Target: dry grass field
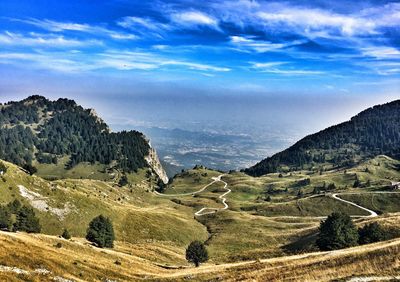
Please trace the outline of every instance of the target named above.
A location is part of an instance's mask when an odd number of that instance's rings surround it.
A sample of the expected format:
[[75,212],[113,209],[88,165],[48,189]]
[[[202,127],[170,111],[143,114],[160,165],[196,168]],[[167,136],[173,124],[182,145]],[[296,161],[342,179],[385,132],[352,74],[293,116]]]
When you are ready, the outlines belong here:
[[[223,264],[204,264],[197,268],[187,265],[184,259],[183,249],[157,244],[136,245],[118,242],[114,250],[94,248],[82,239],[73,238],[69,241],[52,236],[0,232],[0,281],[138,281],[142,280],[151,281],[302,281],[331,281],[340,279],[347,281],[356,277],[383,277],[387,278],[400,277],[400,238],[388,241],[341,250],[326,252],[316,252],[284,257]],[[166,264],[165,261],[174,262],[174,264]]]
[[[382,156],[347,171],[328,171],[323,173],[302,171],[285,175],[271,174],[256,179],[238,172],[224,175],[221,182],[216,182],[195,195],[191,194],[208,185],[220,172],[199,168],[178,175],[167,188],[166,195],[158,195],[153,191],[155,180],[147,177],[145,170],[130,176],[130,184],[121,188],[111,181],[80,179],[68,179],[48,181],[36,176],[30,176],[14,165],[6,163],[9,168],[0,180],[0,202],[4,204],[15,199],[33,207],[41,222],[43,234],[33,234],[0,232],[0,281],[162,281],[318,281],[349,280],[358,277],[378,275],[388,279],[399,275],[399,257],[400,239],[331,252],[317,252],[314,243],[320,221],[333,211],[341,210],[358,217],[353,220],[359,226],[376,221],[384,226],[400,230],[400,213],[397,194],[370,194],[379,191],[385,191],[386,184],[398,178],[397,161]],[[89,244],[84,238],[89,221],[100,213],[112,218],[117,240],[114,249],[99,249]],[[335,183],[337,193],[351,193],[341,197],[380,212],[378,217],[367,218],[368,212],[357,207],[334,199],[327,194],[313,195],[312,188],[324,182]],[[209,261],[196,269],[185,261],[185,249],[192,240],[204,241],[209,252]],[[229,208],[211,215],[195,216],[195,212],[204,207],[219,208],[224,207],[219,196],[227,191],[222,187],[225,182],[231,191],[226,197]],[[351,187],[355,174],[364,184],[369,180],[370,186],[360,187]],[[73,240],[65,240],[57,236],[67,227],[73,236]],[[300,188],[304,193],[300,198],[297,194]],[[304,184],[306,177],[311,180]],[[266,200],[267,195],[271,196],[271,200]]]

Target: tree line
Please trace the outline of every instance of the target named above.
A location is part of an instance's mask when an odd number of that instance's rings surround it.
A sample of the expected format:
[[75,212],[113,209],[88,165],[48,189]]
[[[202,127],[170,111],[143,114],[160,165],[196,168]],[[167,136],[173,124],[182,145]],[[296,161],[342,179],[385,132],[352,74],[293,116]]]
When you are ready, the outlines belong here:
[[50,101],[40,96],[32,96],[19,102],[11,102],[1,106],[0,115],[0,158],[21,166],[26,165],[31,165],[34,160],[40,163],[56,164],[59,157],[67,155],[71,157],[66,168],[71,168],[81,162],[109,164],[116,160],[118,168],[124,171],[135,171],[148,165],[144,158],[149,152],[149,145],[142,133],[135,131],[124,131],[116,133],[109,132],[108,126],[101,120],[92,114],[90,110],[86,110],[79,106],[72,100],[62,99],[55,101]]
[[333,126],[314,134],[308,136],[302,139],[292,146],[283,151],[263,160],[254,166],[243,171],[253,176],[260,176],[265,174],[279,171],[286,167],[292,170],[297,170],[314,166],[319,164],[328,163],[338,167],[354,165],[359,160],[367,159],[382,154],[395,158],[400,157],[400,118],[400,100],[382,105],[375,106],[360,113],[349,121]]
[[398,232],[389,229],[382,226],[378,223],[374,222],[364,225],[363,227],[357,228],[349,215],[339,212],[334,212],[328,216],[326,220],[322,221],[320,224],[318,237],[315,244],[323,251],[340,249],[360,245],[372,243],[391,239],[398,236]]

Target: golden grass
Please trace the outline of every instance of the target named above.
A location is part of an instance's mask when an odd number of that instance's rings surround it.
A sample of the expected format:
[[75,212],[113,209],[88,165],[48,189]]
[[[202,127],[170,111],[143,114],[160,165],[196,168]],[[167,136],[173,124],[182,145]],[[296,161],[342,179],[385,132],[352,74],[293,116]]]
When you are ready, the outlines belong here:
[[[355,276],[385,276],[400,275],[400,238],[388,241],[341,250],[326,252],[316,252],[284,257],[220,264],[207,263],[197,268],[188,265],[184,258],[184,249],[161,243],[131,244],[116,242],[115,249],[101,249],[91,246],[84,239],[74,238],[69,241],[49,235],[0,232],[0,281],[53,281],[54,277],[61,277],[75,281],[104,281],[108,280],[123,281],[134,281],[143,280],[158,281],[162,280],[173,281],[185,281],[189,279],[195,281],[207,281],[219,279],[223,281],[327,281]],[[1,270],[4,266],[17,268],[29,272],[29,274],[16,274]],[[51,272],[46,275],[35,273],[36,269],[45,269]],[[61,248],[56,247],[57,243],[62,243]]]
[[[84,239],[74,238],[70,241],[47,235],[37,235],[21,233],[10,233],[0,232],[0,266],[17,267],[31,273],[30,275],[18,275],[14,273],[15,281],[27,280],[36,281],[53,281],[54,277],[58,276],[76,281],[103,281],[107,279],[122,281],[129,281],[143,279],[168,273],[166,269],[159,265],[165,265],[164,261],[173,261],[180,264],[185,264],[183,249],[157,244],[148,243],[144,245],[125,244],[118,241],[114,249],[101,249],[91,246]],[[45,269],[52,272],[48,275],[40,275],[34,273],[36,269]],[[4,281],[10,277],[10,272],[0,272],[0,280]],[[61,249],[56,247],[57,243],[62,243]]]
[[218,265],[212,266],[202,266],[196,269],[187,269],[171,274],[170,280],[181,279],[190,275],[196,281],[213,281],[217,280],[224,281],[328,281],[355,276],[389,276],[400,275],[400,259],[399,255],[400,247],[400,239],[388,241],[336,251],[311,253],[285,257]]

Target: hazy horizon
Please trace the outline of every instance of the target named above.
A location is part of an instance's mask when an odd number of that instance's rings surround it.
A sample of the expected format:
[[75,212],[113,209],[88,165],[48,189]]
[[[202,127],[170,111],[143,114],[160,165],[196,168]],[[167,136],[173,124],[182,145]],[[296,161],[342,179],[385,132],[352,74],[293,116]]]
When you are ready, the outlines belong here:
[[400,4],[395,1],[271,1],[209,1],[201,2],[186,0],[138,2],[134,1],[114,0],[94,5],[77,1],[58,2],[36,1],[34,7],[30,1],[3,1],[0,7],[0,102],[16,100],[37,94],[53,99],[64,97],[73,99],[85,107],[94,108],[113,129],[151,128],[156,127],[222,134],[246,135],[259,141],[280,140],[282,148],[306,135],[346,120],[367,107],[397,99],[399,95],[400,81],[399,18]]

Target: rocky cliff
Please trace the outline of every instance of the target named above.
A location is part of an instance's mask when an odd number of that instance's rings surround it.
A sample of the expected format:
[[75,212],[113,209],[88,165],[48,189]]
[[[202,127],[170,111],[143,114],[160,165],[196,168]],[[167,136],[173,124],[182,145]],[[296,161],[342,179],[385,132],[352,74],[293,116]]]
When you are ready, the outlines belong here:
[[149,153],[145,158],[148,164],[152,169],[165,184],[167,184],[169,179],[164,169],[161,164],[155,149],[153,148],[148,140],[149,146],[150,146]]

